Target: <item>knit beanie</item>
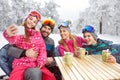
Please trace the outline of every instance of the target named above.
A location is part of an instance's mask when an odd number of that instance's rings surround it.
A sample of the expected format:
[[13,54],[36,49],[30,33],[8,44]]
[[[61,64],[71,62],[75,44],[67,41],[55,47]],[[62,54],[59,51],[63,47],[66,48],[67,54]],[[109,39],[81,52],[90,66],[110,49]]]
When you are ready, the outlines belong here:
[[37,18],[38,22],[41,20],[41,14],[39,12],[35,11],[31,11],[28,16],[27,16],[25,20],[26,20],[31,16],[33,16]]
[[98,36],[97,35],[95,32],[93,33],[91,33],[91,34],[96,41],[97,41]]

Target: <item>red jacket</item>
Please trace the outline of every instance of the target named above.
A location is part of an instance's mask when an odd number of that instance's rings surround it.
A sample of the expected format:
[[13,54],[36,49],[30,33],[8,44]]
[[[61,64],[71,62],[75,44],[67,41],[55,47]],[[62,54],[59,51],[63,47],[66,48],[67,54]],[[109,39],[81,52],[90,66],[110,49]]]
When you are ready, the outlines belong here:
[[9,37],[6,32],[5,30],[3,34],[4,36],[8,41],[10,44],[14,44],[18,47],[26,50],[34,47],[34,50],[38,52],[38,57],[36,58],[23,57],[19,59],[14,59],[13,64],[13,68],[17,66],[22,66],[33,67],[40,66],[44,66],[44,65],[46,61],[47,56],[46,55],[46,48],[44,42],[40,33],[40,32],[37,31],[32,29],[27,29],[28,34],[29,32],[30,38],[29,37],[30,41],[28,42],[25,41],[24,35],[18,35],[10,37]]

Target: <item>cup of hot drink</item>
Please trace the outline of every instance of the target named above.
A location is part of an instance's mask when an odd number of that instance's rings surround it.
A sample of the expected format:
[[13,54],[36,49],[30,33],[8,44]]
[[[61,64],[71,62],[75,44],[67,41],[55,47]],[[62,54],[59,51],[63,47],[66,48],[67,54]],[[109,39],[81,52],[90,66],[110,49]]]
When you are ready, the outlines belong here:
[[109,57],[111,53],[110,53],[109,49],[105,50],[102,50],[102,61],[106,62],[106,61]]
[[88,53],[85,48],[78,48],[75,54],[79,54],[78,58],[79,58],[83,59]]
[[65,64],[70,65],[72,65],[73,55],[73,53],[69,52],[64,52],[63,61],[64,59]]

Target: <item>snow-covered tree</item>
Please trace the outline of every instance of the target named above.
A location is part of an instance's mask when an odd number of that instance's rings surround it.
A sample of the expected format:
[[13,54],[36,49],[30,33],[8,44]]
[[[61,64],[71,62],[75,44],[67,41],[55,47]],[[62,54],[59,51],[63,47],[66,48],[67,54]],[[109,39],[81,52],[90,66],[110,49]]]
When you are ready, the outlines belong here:
[[[59,15],[56,8],[59,7],[53,0],[47,3],[46,1],[45,4],[45,5],[42,9],[41,6],[41,2],[34,2],[34,0],[0,0],[0,13],[1,11],[0,18],[1,16],[0,23],[0,28],[1,26],[0,30],[2,31],[3,30],[10,25],[14,23],[14,24],[21,25],[22,22],[31,10],[36,10],[41,13],[42,19],[50,17],[48,18],[50,18],[54,19],[56,24],[58,23],[59,19]],[[40,26],[40,24],[37,25]]]
[[[55,22],[55,26],[59,25],[58,24],[60,19],[59,18],[60,15],[58,13],[57,8],[60,7],[59,5],[54,2],[54,0],[52,0],[48,2],[45,2],[45,6],[42,8],[42,12],[45,14],[43,14],[44,18],[50,18],[54,20]],[[58,31],[57,27],[55,27],[54,31],[55,33],[58,32]]]
[[4,30],[4,29],[7,25],[5,24],[9,24],[11,22],[10,18],[11,20],[11,14],[10,16],[11,12],[11,9],[9,3],[9,1],[7,0],[0,0],[0,30]]
[[[120,33],[120,7],[119,3],[120,5],[120,0],[90,0],[90,7],[85,10],[85,12],[80,13],[78,25],[77,28],[79,25],[79,24],[83,26],[89,24],[93,25],[97,31],[98,32],[101,34],[101,33],[108,34],[116,35],[120,35],[119,31]],[[79,22],[82,20],[82,23]]]

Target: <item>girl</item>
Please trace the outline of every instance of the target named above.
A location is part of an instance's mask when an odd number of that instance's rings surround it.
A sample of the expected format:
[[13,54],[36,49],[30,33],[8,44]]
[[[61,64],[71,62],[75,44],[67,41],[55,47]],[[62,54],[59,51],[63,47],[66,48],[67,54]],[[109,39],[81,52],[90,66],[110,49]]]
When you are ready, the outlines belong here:
[[[44,42],[40,33],[41,32],[36,31],[35,28],[35,27],[40,20],[41,19],[41,15],[36,11],[32,11],[24,21],[23,25],[25,29],[25,35],[17,35],[16,32],[17,34],[17,29],[15,25],[12,25],[7,28],[7,30],[5,30],[3,34],[5,38],[9,41],[10,44],[15,44],[17,47],[27,50],[31,48],[33,48],[36,53],[37,55],[38,53],[38,57],[34,58],[27,57],[23,57],[19,59],[14,59],[13,63],[12,64],[13,69],[10,75],[10,79],[8,80],[24,80],[24,71],[29,68],[36,68],[36,67],[40,69],[41,71],[42,69],[42,80],[55,80],[55,78],[53,74],[47,70],[44,66],[46,62],[46,50]],[[12,33],[9,31],[13,30]]]

